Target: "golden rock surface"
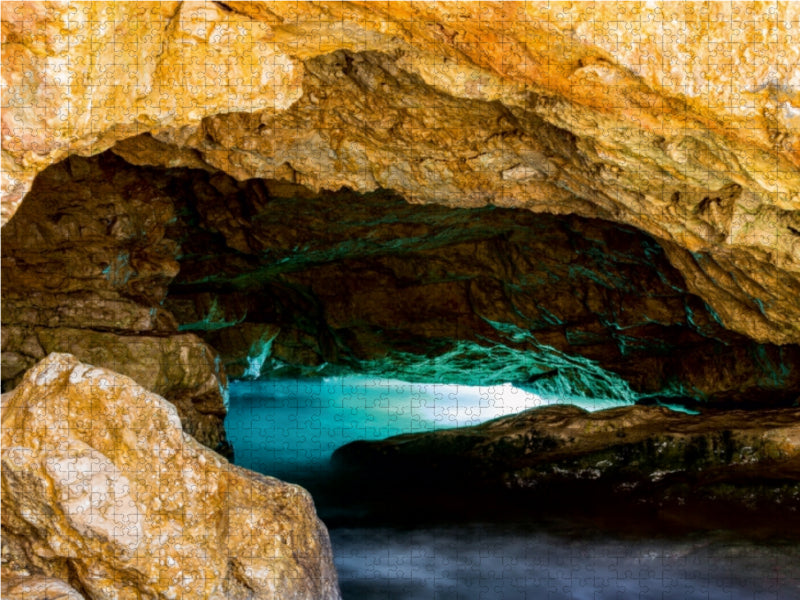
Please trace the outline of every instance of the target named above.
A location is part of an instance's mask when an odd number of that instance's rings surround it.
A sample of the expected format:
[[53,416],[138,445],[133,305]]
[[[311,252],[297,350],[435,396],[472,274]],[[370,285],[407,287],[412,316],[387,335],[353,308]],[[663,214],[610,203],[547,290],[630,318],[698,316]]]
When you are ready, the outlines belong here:
[[[317,517],[311,497],[304,489],[233,466],[183,432],[174,406],[120,374],[83,364],[69,354],[51,354],[27,373],[21,385],[3,397],[2,430],[3,579],[10,597],[40,587],[72,597],[64,582],[79,583],[82,593],[93,599],[174,598],[254,598],[339,599],[327,530]],[[32,574],[44,575],[57,581],[25,579]]]
[[336,3],[7,3],[3,4],[4,79],[7,99],[3,113],[3,220],[11,217],[37,172],[70,153],[93,154],[111,147],[134,164],[203,166],[223,170],[238,178],[263,177],[286,179],[315,188],[395,189],[410,201],[476,206],[488,203],[556,213],[573,213],[630,224],[657,237],[694,292],[714,309],[725,326],[762,342],[800,343],[800,53],[796,40],[800,5],[791,2],[661,3],[458,2]]

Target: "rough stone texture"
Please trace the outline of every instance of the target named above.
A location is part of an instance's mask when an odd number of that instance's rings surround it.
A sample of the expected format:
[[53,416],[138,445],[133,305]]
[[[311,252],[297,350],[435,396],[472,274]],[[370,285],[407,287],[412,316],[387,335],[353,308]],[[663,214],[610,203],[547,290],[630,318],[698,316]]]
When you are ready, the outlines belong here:
[[165,235],[167,223],[174,218],[172,199],[121,160],[90,160],[74,157],[48,169],[39,176],[26,202],[3,230],[2,295],[2,377],[4,390],[13,388],[26,370],[50,352],[70,352],[80,359],[128,375],[148,389],[169,399],[177,405],[185,430],[215,451],[231,455],[222,424],[226,411],[224,396],[225,377],[213,349],[193,334],[179,334],[174,317],[161,306],[169,283],[178,271],[178,245]]
[[[663,240],[673,264],[685,275],[691,291],[709,303],[727,327],[763,342],[800,342],[800,168],[798,49],[791,30],[800,17],[796,3],[667,3],[663,4],[501,3],[234,3],[230,5],[188,2],[177,5],[6,3],[3,8],[4,75],[12,99],[3,113],[4,219],[13,214],[36,171],[71,152],[92,154],[138,133],[151,132],[157,141],[139,138],[118,144],[117,151],[138,164],[213,166],[240,178],[283,178],[316,188],[393,189],[412,201],[474,206],[488,203],[556,213],[571,212],[630,224]],[[78,43],[64,44],[68,32],[85,34]]]
[[52,354],[28,372],[20,387],[3,397],[2,432],[3,584],[16,585],[15,576],[55,577],[90,599],[176,598],[338,599],[339,595],[327,531],[317,518],[312,500],[304,489],[235,467],[183,432],[174,406],[118,373],[84,364],[66,354]]
[[145,336],[119,336],[111,333],[82,329],[58,328],[54,329],[36,328],[36,335],[46,353],[67,352],[88,363],[126,375],[147,389],[170,400],[176,406],[184,430],[206,446],[226,456],[230,455],[232,450],[227,441],[222,423],[227,411],[224,402],[226,377],[217,361],[217,352],[193,334],[182,334],[165,337]]
[[223,429],[225,377],[258,377],[275,366],[319,367],[327,363],[406,378],[480,384],[512,380],[548,397],[584,395],[634,400],[641,392],[723,405],[776,406],[794,403],[800,390],[800,345],[759,344],[722,327],[719,316],[694,294],[653,237],[608,221],[493,207],[471,209],[409,204],[395,193],[315,192],[300,184],[256,179],[240,182],[220,171],[135,167],[109,152],[89,159],[73,157],[42,172],[26,201],[4,229],[2,365],[4,390],[13,388],[26,370],[51,351],[69,352],[87,362],[123,373],[176,404],[185,430],[213,449],[226,452]]
[[[411,205],[392,193],[361,194],[346,192],[315,194],[303,186],[268,180],[238,182],[223,173],[175,172],[173,187],[191,188],[191,193],[175,194],[179,218],[167,233],[181,244],[181,271],[171,283],[165,304],[185,330],[194,331],[215,348],[237,375],[269,373],[274,365],[348,365],[360,371],[371,367],[407,380],[448,380],[454,383],[490,384],[508,380],[530,385],[548,397],[580,395],[634,399],[605,381],[604,368],[628,383],[636,392],[678,396],[715,404],[788,405],[800,398],[800,345],[761,345],[723,328],[716,313],[690,291],[654,239],[634,229],[605,221],[497,208],[466,209]],[[602,367],[593,369],[581,356]]]
[[17,217],[4,226],[3,299],[4,310],[13,313],[18,324],[54,327],[86,327],[127,333],[146,332],[166,333],[175,331],[176,325],[170,314],[160,308],[170,281],[178,272],[177,245],[165,235],[166,223],[174,217],[172,200],[134,170],[120,168],[124,161],[98,161],[74,157],[50,168],[39,177]]
[[404,499],[420,489],[465,495],[514,493],[533,503],[556,504],[564,502],[579,509],[595,502],[613,503],[633,500],[632,505],[687,507],[696,520],[702,506],[721,513],[732,507],[750,514],[766,510],[777,523],[779,514],[789,518],[780,525],[800,533],[800,409],[712,412],[696,415],[673,412],[663,407],[628,406],[590,413],[575,406],[557,405],[530,410],[472,427],[417,434],[406,434],[375,442],[355,441],[335,451],[332,461],[346,472],[350,470],[373,486],[403,494]]
[[9,600],[85,600],[84,596],[64,581],[56,578],[43,576],[3,576],[2,589],[3,597]]
[[3,141],[3,223],[11,216],[39,170],[73,153],[89,155],[104,151],[117,140],[167,125],[179,126],[196,123],[205,116],[232,110],[285,109],[302,93],[298,84],[303,68],[275,42],[271,25],[225,11],[213,2],[71,2],[9,2],[2,6],[3,80],[9,91],[2,115]]

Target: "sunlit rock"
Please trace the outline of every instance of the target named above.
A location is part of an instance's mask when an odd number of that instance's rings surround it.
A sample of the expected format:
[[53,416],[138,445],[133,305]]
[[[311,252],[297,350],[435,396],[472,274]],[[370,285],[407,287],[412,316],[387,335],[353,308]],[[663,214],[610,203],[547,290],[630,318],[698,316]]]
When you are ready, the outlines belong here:
[[183,432],[174,406],[122,375],[82,363],[67,354],[52,354],[27,373],[19,388],[3,397],[2,435],[3,569],[4,597],[48,586],[68,598],[75,597],[68,587],[55,581],[13,580],[34,573],[79,586],[81,597],[96,599],[153,597],[334,599],[339,597],[327,531],[317,517],[312,500],[304,489],[233,466]]
[[[13,215],[37,172],[70,153],[93,154],[111,147],[136,164],[219,168],[240,179],[259,177],[285,179],[315,188],[394,189],[412,202],[523,207],[537,212],[575,213],[629,224],[662,240],[672,263],[685,275],[689,288],[713,308],[725,326],[760,341],[781,344],[800,341],[800,235],[800,138],[798,134],[798,51],[790,29],[800,16],[795,3],[628,4],[536,3],[392,3],[386,7],[365,3],[184,3],[154,5],[25,3],[3,6],[4,77],[10,100],[3,112],[3,219]],[[155,140],[128,141],[138,134],[152,134]]]
[[53,577],[39,576],[13,575],[11,576],[4,576],[1,584],[3,597],[9,600],[38,600],[42,599],[53,600],[84,600],[84,596],[63,580]]
[[271,25],[232,13],[212,2],[169,2],[146,4],[108,2],[69,4],[54,2],[5,3],[2,8],[4,68],[2,78],[11,91],[2,114],[3,138],[3,222],[11,217],[38,171],[72,153],[91,155],[109,148],[116,140],[161,127],[195,124],[204,117],[234,109],[285,109],[302,93],[298,84],[303,68],[276,43]]

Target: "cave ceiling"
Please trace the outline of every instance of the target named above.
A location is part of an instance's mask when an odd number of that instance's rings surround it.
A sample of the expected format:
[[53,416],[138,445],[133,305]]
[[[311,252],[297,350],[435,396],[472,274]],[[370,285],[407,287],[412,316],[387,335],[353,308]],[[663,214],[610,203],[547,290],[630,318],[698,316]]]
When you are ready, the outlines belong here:
[[[431,354],[417,342],[437,340],[434,355],[453,351],[452,341],[579,355],[615,373],[639,391],[653,393],[676,381],[691,395],[729,397],[728,390],[794,390],[800,332],[800,137],[797,118],[800,52],[789,31],[800,18],[798,5],[667,3],[652,19],[640,19],[637,4],[524,3],[261,3],[3,3],[4,103],[3,112],[4,305],[10,381],[59,336],[51,330],[89,327],[98,335],[149,335],[138,355],[174,352],[169,344],[208,345],[209,364],[200,374],[158,374],[150,387],[175,397],[212,398],[197,423],[219,414],[220,360],[236,377],[254,367],[247,354],[256,342],[296,364],[366,361],[395,352]],[[253,298],[282,296],[285,308],[253,306]],[[677,22],[686,23],[681,41],[670,33]],[[240,328],[207,327],[217,317]],[[401,302],[430,309],[403,312]],[[371,293],[348,293],[358,283]]]

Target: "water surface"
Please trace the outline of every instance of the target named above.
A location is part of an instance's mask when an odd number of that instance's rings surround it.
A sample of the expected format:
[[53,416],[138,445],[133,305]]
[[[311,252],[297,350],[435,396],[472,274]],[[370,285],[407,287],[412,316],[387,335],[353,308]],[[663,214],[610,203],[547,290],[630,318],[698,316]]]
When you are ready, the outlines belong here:
[[[379,439],[393,435],[477,424],[503,415],[554,402],[508,384],[484,387],[413,383],[365,377],[309,378],[232,383],[230,391],[230,411],[225,424],[239,465],[306,486],[314,495],[318,511],[328,524],[342,592],[346,600],[412,600],[435,599],[471,600],[628,599],[800,599],[800,545],[775,536],[753,541],[725,532],[701,532],[694,534],[630,535],[630,531],[595,531],[578,518],[555,525],[543,514],[510,521],[499,507],[494,521],[454,522],[451,518],[410,528],[414,514],[397,515],[397,522],[374,522],[366,515],[330,504],[332,496],[323,492],[331,483],[329,460],[334,449],[356,439]],[[591,411],[619,405],[617,401],[576,399],[571,402]]]

